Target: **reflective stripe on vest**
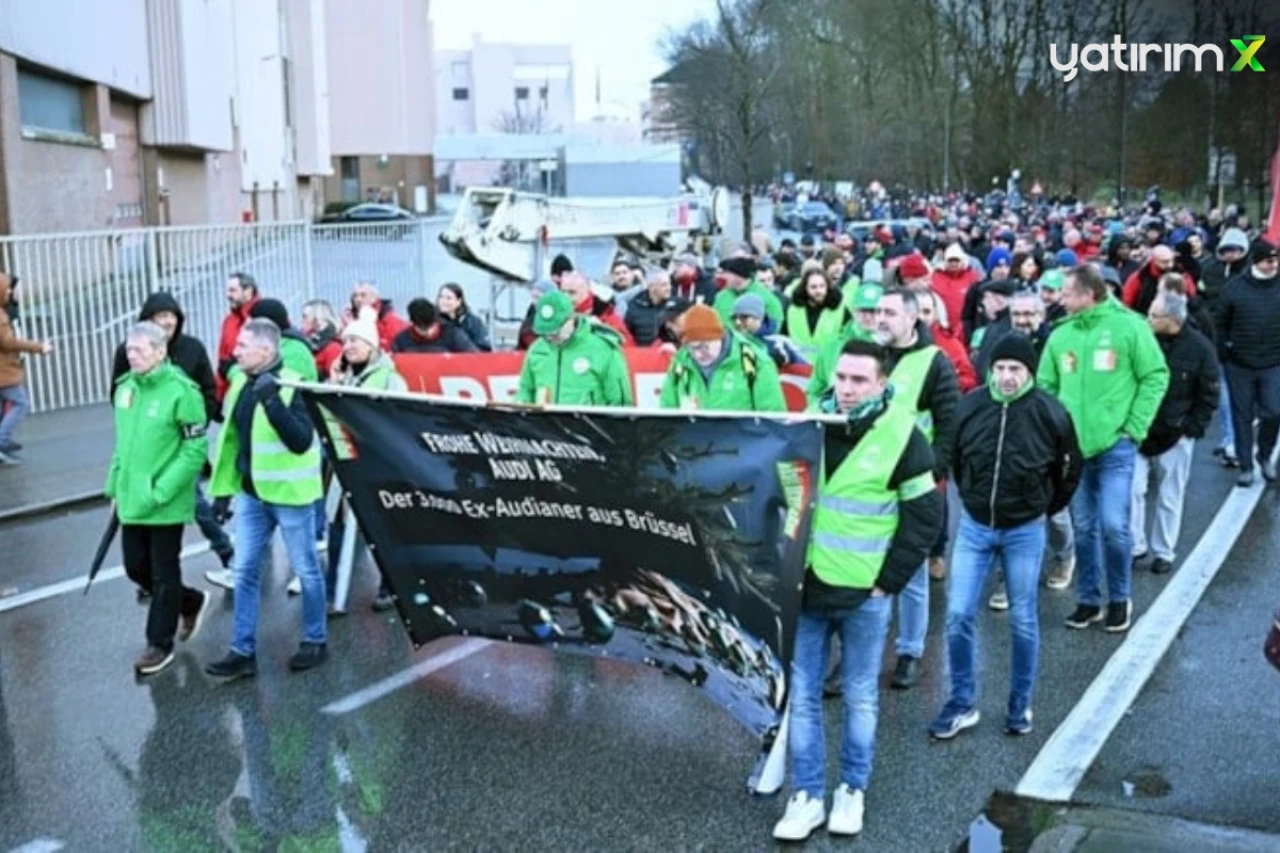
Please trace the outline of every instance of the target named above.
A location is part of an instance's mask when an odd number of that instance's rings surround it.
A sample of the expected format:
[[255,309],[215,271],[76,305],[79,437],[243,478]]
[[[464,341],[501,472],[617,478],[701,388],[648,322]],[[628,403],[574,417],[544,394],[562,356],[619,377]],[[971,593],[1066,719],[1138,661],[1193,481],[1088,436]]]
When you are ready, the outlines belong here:
[[808,555],[808,564],[820,580],[833,586],[868,589],[874,586],[897,530],[899,519],[898,494],[888,486],[914,429],[914,414],[905,407],[890,406],[875,422],[832,475],[821,483]]
[[909,352],[900,359],[890,375],[890,381],[894,388],[893,404],[905,407],[916,417],[916,423],[932,445],[935,436],[933,416],[931,410],[918,410],[919,399],[932,364],[939,349],[934,344]]

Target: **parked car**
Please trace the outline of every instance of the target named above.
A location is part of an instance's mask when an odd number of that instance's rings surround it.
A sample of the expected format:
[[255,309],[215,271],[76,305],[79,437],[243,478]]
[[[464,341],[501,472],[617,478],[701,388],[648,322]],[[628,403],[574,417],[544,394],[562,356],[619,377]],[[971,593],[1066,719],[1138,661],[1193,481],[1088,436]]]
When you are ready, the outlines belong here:
[[840,218],[826,203],[819,201],[808,201],[802,205],[798,205],[791,210],[784,227],[803,234],[824,232],[830,229],[839,228]]
[[324,215],[320,220],[320,224],[331,225],[363,225],[368,227],[345,229],[331,229],[328,236],[345,238],[360,237],[374,237],[382,239],[404,239],[414,234],[417,228],[417,220],[413,213],[393,204],[369,203],[360,203],[342,211]]
[[907,226],[913,226],[923,232],[932,234],[934,230],[932,223],[925,217],[911,217],[904,219],[884,219],[857,221],[847,223],[844,230],[859,244],[864,243],[874,229],[882,226],[891,229],[896,225]]

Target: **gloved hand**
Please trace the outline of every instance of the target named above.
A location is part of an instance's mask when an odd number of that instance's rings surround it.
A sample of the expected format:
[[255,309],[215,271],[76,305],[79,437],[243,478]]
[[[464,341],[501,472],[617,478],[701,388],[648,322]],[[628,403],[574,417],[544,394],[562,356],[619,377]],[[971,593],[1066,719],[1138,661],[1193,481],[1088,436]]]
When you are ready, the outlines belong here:
[[221,526],[226,524],[233,514],[231,507],[230,497],[219,497],[214,500],[212,508],[215,522]]
[[253,388],[255,399],[259,402],[266,402],[269,398],[279,393],[279,386],[277,377],[271,373],[262,373],[254,379]]

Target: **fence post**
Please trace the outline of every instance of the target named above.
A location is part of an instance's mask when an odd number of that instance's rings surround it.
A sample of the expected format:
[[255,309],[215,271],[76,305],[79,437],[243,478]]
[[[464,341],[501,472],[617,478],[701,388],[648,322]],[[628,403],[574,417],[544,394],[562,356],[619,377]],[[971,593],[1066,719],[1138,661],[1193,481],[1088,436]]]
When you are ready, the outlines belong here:
[[158,228],[152,227],[147,229],[146,234],[148,262],[148,274],[150,278],[145,293],[149,294],[159,289],[160,279],[158,249]]
[[426,294],[430,288],[427,281],[428,261],[428,233],[427,220],[418,217],[417,221],[418,229],[418,238],[417,242],[419,253],[418,275],[420,279],[418,285],[421,293]]
[[313,244],[315,223],[303,220],[304,234],[304,250],[305,284],[307,293],[306,302],[317,298],[313,252]]

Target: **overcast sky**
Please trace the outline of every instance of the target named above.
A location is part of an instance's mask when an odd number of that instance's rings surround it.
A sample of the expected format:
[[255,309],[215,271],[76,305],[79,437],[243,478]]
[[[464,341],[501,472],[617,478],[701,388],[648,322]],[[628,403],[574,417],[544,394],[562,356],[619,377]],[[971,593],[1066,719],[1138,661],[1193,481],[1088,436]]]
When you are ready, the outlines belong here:
[[714,0],[536,0],[433,0],[430,4],[437,50],[467,49],[475,33],[484,41],[525,44],[569,44],[573,50],[577,120],[588,120],[595,112],[595,84],[597,67],[600,73],[603,100],[623,106],[638,117],[638,106],[648,97],[649,80],[666,69],[657,43],[667,27],[680,28],[715,9]]

